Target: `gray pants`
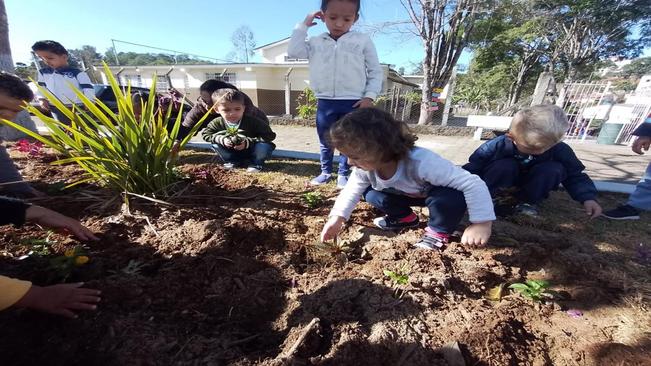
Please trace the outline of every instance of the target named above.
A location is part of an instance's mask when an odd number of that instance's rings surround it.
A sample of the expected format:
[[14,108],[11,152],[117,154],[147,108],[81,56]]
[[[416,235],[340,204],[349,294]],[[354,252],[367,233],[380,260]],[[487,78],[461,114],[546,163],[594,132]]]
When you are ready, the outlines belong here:
[[651,162],[647,167],[644,175],[637,185],[634,191],[630,196],[627,204],[634,207],[639,209],[651,211]]

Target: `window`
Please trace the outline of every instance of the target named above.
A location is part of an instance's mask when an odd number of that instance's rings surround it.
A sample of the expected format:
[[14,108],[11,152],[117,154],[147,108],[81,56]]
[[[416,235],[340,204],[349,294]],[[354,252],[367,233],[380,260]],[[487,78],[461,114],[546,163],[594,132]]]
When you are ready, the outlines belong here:
[[138,87],[142,87],[142,79],[141,75],[125,75],[125,79],[129,82],[131,86]]
[[231,84],[236,85],[237,81],[236,74],[237,73],[227,72],[222,75],[222,73],[207,73],[205,74],[206,78],[206,80],[210,79],[214,79],[226,82]]

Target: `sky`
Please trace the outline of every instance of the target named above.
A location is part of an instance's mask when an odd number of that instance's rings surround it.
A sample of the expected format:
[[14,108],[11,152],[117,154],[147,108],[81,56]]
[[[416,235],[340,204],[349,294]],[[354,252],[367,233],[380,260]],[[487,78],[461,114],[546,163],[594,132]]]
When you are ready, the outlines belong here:
[[[112,45],[111,39],[120,40],[222,59],[232,50],[231,35],[240,25],[247,25],[252,29],[258,46],[274,42],[289,36],[295,24],[303,20],[308,12],[318,10],[321,0],[186,0],[182,1],[160,0],[57,0],[5,0],[8,16],[10,41],[14,62],[30,62],[30,46],[38,40],[49,39],[56,40],[69,49],[79,48],[83,45],[93,45],[102,54]],[[410,62],[419,63],[422,59],[422,47],[416,36],[401,34],[374,34],[373,38],[378,52],[380,62],[404,67],[408,72],[412,67]],[[408,16],[398,0],[367,0],[362,2],[362,13],[358,25],[377,24],[383,22],[406,20]],[[116,47],[119,52],[159,52],[150,49],[118,43]],[[308,31],[311,36],[325,31],[325,26],[321,23]],[[465,55],[461,63],[469,63],[469,55]]]

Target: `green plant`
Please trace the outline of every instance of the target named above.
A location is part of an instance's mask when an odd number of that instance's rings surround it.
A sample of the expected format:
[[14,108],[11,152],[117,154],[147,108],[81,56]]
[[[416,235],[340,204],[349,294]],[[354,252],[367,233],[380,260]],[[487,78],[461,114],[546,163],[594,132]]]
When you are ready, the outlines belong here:
[[306,203],[309,208],[315,208],[321,204],[324,200],[320,192],[307,192],[302,195],[303,199]]
[[76,267],[84,265],[89,261],[89,257],[85,253],[84,249],[80,246],[77,246],[72,249],[66,250],[63,256],[59,256],[55,257],[50,260],[50,269],[54,270],[61,281],[65,281],[70,275]]
[[312,118],[316,116],[317,106],[317,99],[313,92],[310,88],[305,88],[300,95],[297,100],[298,105],[297,108],[297,112],[298,116],[305,119]]
[[31,238],[25,239],[21,241],[23,244],[31,246],[31,250],[25,257],[33,255],[46,256],[50,254],[50,249],[52,245],[58,242],[50,237],[54,232],[48,231],[46,238],[42,239],[38,238]]
[[392,280],[392,287],[394,290],[394,296],[397,298],[402,298],[406,292],[404,287],[409,284],[409,275],[410,271],[406,263],[399,267],[394,270],[390,270],[386,269],[383,272],[385,276]]
[[[129,86],[124,93],[105,63],[104,69],[115,96],[118,112],[114,113],[103,103],[89,100],[79,90],[73,89],[83,104],[83,108],[75,107],[67,107],[46,89],[39,87],[42,94],[48,98],[50,104],[58,109],[72,121],[69,126],[45,115],[33,106],[26,106],[27,110],[37,116],[48,128],[52,133],[48,136],[42,136],[8,120],[0,119],[0,123],[17,129],[56,151],[64,157],[51,164],[60,164],[77,163],[84,171],[80,178],[66,187],[82,183],[93,182],[118,191],[163,198],[174,192],[174,187],[180,178],[175,169],[177,158],[172,149],[178,134],[182,116],[180,111],[175,117],[172,130],[168,133],[166,126],[171,114],[171,107],[164,113],[158,113],[155,107],[155,93],[150,93],[148,100],[144,103],[140,117],[136,119]],[[187,143],[200,127],[207,115],[200,120],[180,143],[181,147]],[[157,90],[155,77],[150,90]]]
[[118,275],[137,276],[139,275],[145,264],[142,262],[135,260],[131,259],[126,266],[118,271],[119,270],[114,270],[108,271],[114,275]]
[[307,247],[308,251],[314,259],[318,260],[323,259],[327,260],[331,259],[340,260],[344,260],[347,258],[347,254],[351,251],[350,242],[346,240],[338,240],[336,236],[332,241],[324,242],[318,241]]
[[521,294],[521,295],[534,301],[539,302],[543,300],[543,298],[553,298],[552,293],[548,292],[549,282],[544,280],[528,280],[523,283],[517,283],[511,284],[508,288],[516,291]]
[[244,130],[242,130],[237,127],[226,127],[226,130],[220,131],[216,134],[218,135],[222,135],[229,139],[234,146],[240,145],[246,138],[246,137],[247,136],[243,135]]

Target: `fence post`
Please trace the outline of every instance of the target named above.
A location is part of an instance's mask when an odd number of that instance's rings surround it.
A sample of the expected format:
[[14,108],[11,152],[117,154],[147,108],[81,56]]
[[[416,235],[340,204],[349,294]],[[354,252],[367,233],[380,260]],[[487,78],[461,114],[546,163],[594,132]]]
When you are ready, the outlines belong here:
[[290,67],[285,75],[285,114],[287,115],[291,115],[291,87],[290,76],[293,70],[293,67]]

